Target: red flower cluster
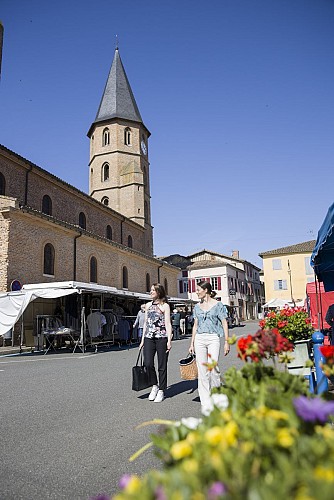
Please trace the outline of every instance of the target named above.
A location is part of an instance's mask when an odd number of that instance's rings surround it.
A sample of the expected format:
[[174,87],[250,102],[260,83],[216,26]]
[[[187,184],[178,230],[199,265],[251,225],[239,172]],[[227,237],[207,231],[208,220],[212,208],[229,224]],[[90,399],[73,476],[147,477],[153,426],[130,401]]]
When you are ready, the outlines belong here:
[[334,365],[334,345],[330,345],[328,346],[323,346],[319,347],[319,349],[321,353],[326,359],[327,360],[332,360],[332,361]]
[[305,308],[297,307],[292,308],[286,307],[284,309],[277,311],[273,311],[269,312],[265,319],[261,320],[259,323],[260,329],[265,330],[278,329],[283,336],[292,341],[311,338],[313,332],[313,328],[311,324],[311,321]]
[[249,359],[255,362],[259,362],[263,359],[267,359],[283,352],[292,351],[294,347],[293,345],[288,339],[281,335],[278,329],[264,330],[261,329],[256,332],[254,336],[249,335],[245,337],[240,338],[237,343],[238,356],[245,361]]
[[325,359],[325,362],[321,363],[320,365],[325,375],[328,377],[334,376],[334,348],[333,344],[328,346],[320,346],[319,349],[322,355]]

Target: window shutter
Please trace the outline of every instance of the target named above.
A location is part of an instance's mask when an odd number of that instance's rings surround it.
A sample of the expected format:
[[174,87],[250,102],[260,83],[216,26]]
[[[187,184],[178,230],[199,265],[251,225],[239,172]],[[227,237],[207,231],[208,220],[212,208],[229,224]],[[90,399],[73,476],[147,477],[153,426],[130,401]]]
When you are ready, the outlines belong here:
[[220,290],[221,290],[221,277],[217,277],[217,289]]
[[282,280],[282,289],[287,290],[287,280]]
[[278,280],[274,280],[274,290],[279,290],[279,285]]
[[210,278],[208,277],[204,279],[206,280],[205,281],[210,283]]
[[192,290],[191,280],[188,280],[188,290],[191,294]]
[[196,283],[195,279],[192,279],[191,282],[192,284],[191,291],[194,292],[196,291]]
[[179,291],[182,295],[183,291],[183,281],[181,280],[179,280]]

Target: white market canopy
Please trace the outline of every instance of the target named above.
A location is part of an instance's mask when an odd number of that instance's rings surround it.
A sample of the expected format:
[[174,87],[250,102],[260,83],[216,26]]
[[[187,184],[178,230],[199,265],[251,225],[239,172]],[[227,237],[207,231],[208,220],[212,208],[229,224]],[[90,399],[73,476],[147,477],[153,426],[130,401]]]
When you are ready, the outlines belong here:
[[[112,295],[150,301],[150,295],[148,294],[133,292],[126,290],[120,290],[115,287],[111,287],[92,283],[85,283],[73,281],[65,282],[41,283],[23,285],[21,291],[0,293],[0,336],[2,336],[10,330],[14,326],[30,303],[37,298],[52,299],[76,293],[88,292],[103,293]],[[172,297],[169,299],[173,302],[190,302],[185,299],[174,298]]]
[[294,305],[298,307],[303,307],[304,305],[304,301],[296,301],[295,304],[291,301],[286,300],[284,299],[274,298],[269,301],[262,306],[262,308],[283,308],[286,306],[290,307],[294,307]]

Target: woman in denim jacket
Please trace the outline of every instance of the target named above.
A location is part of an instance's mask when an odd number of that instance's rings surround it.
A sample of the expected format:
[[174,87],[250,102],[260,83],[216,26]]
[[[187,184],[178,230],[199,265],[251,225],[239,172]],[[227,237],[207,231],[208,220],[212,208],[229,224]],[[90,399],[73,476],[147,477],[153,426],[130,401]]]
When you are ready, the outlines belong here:
[[207,363],[218,362],[220,349],[220,337],[225,335],[224,350],[225,357],[229,353],[230,349],[228,341],[229,336],[227,320],[227,311],[225,306],[220,302],[214,299],[216,294],[209,283],[205,281],[201,281],[197,286],[196,292],[201,302],[194,307],[194,321],[191,344],[188,352],[196,353],[196,359],[198,370],[198,390],[201,403],[202,413],[206,414],[210,411],[212,404],[210,399],[211,389],[220,385],[220,380],[219,373],[215,370],[208,370]]

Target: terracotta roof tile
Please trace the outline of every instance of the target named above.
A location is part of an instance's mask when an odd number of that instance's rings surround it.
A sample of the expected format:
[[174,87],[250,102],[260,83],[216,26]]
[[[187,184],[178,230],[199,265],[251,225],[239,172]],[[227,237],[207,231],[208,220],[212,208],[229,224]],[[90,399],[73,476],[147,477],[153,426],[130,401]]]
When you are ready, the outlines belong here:
[[313,250],[315,246],[316,240],[312,240],[308,241],[276,249],[259,253],[260,257],[272,255],[290,254],[295,253],[311,253]]

